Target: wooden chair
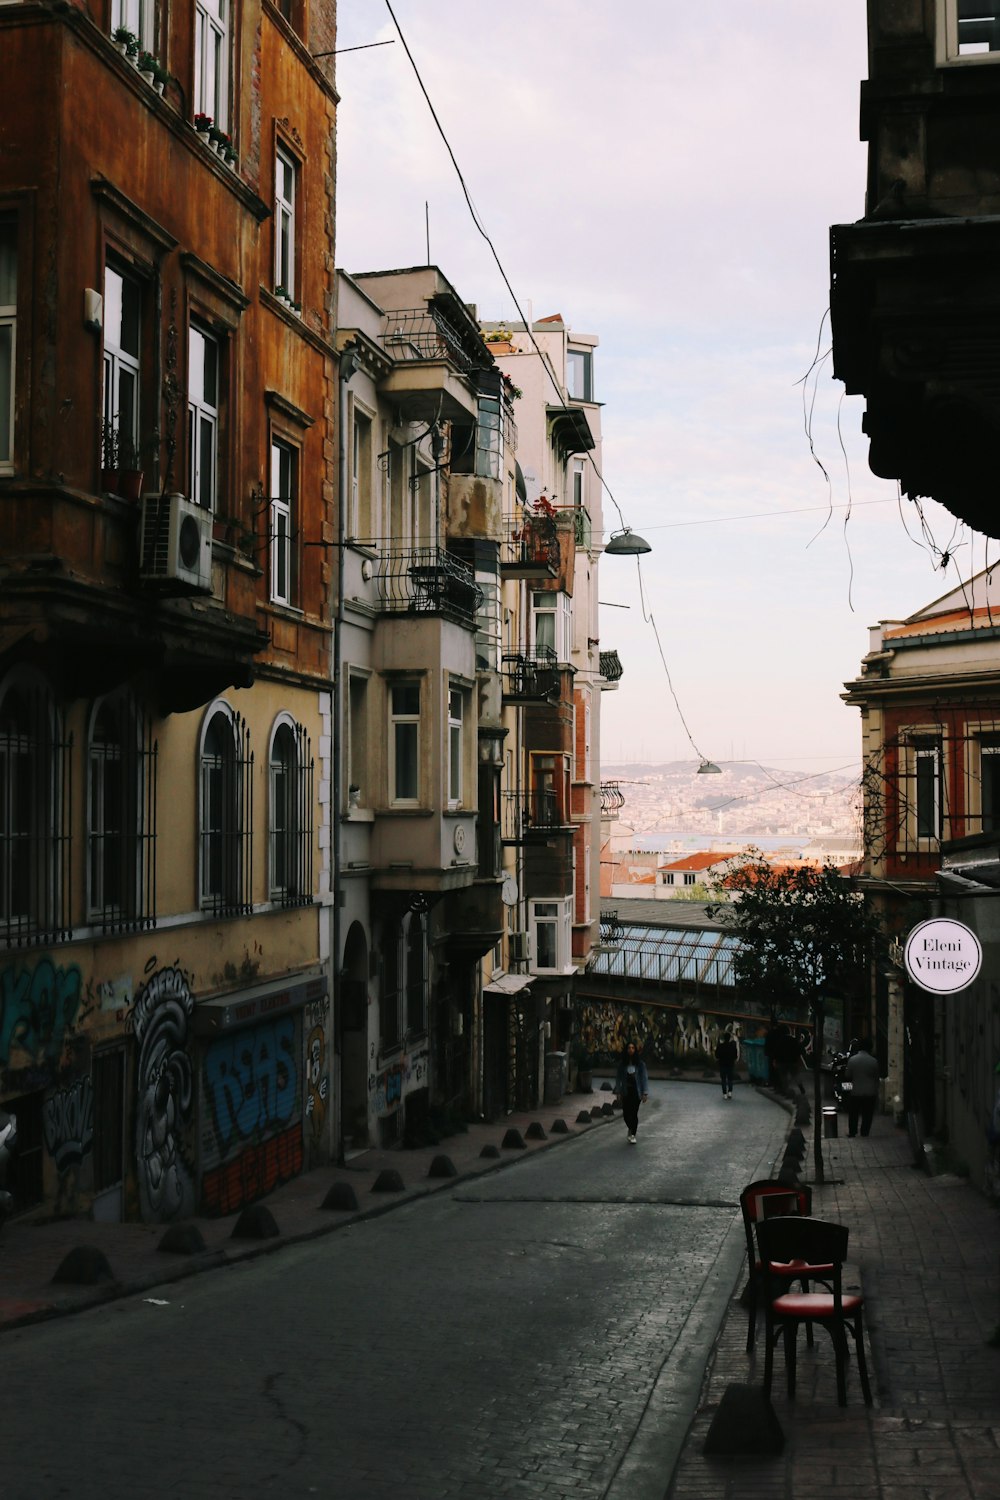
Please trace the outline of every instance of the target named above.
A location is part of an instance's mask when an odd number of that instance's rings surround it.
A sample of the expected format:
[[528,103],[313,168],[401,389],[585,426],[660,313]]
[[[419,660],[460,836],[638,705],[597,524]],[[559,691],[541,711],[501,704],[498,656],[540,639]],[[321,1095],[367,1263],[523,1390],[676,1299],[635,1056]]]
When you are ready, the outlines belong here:
[[748,1352],[754,1348],[758,1305],[763,1299],[763,1266],[759,1259],[754,1237],[755,1226],[766,1214],[770,1217],[772,1213],[806,1215],[811,1213],[811,1189],[806,1186],[791,1187],[774,1178],[756,1180],[743,1189],[739,1197],[746,1237],[748,1261],[748,1278],[747,1295],[749,1306],[749,1319],[746,1348]]
[[846,1407],[846,1379],[849,1354],[847,1335],[853,1336],[862,1391],[866,1405],[872,1404],[863,1337],[863,1296],[842,1293],[842,1267],[846,1258],[849,1233],[848,1227],[809,1217],[777,1216],[760,1219],[756,1229],[757,1243],[765,1276],[787,1276],[788,1267],[796,1266],[795,1276],[806,1285],[815,1279],[829,1282],[831,1291],[787,1290],[765,1297],[766,1340],[764,1392],[770,1396],[774,1344],[783,1335],[788,1395],[791,1400],[795,1396],[797,1331],[799,1323],[818,1324],[829,1331],[835,1352],[838,1403]]

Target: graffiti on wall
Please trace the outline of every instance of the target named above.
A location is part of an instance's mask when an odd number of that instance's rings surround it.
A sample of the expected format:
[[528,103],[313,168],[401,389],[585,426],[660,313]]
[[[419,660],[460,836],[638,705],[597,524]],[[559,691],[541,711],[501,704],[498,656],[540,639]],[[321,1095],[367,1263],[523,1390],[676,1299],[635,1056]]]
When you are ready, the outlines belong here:
[[87,1076],[78,1080],[68,1088],[56,1090],[45,1099],[42,1118],[44,1143],[60,1174],[72,1166],[79,1165],[92,1149],[94,1126],[94,1105],[92,1080]]
[[304,1157],[302,1124],[297,1123],[259,1145],[249,1147],[234,1159],[204,1174],[202,1185],[202,1198],[206,1212],[222,1215],[234,1213],[267,1194],[280,1184],[297,1176],[302,1171]]
[[706,1055],[711,1057],[722,1030],[728,1027],[738,1038],[744,1033],[740,1023],[730,1017],[658,1006],[643,1006],[606,1002],[599,1004],[582,1004],[579,1009],[581,1036],[587,1049],[603,1063],[616,1061],[629,1040],[638,1040],[647,1062],[673,1067],[686,1059]]
[[388,1066],[369,1075],[368,1088],[376,1116],[383,1119],[398,1110],[406,1092],[422,1087],[426,1079],[428,1064],[428,1053],[424,1051],[413,1056],[403,1055]]
[[326,1053],[325,1034],[321,1025],[315,1025],[309,1033],[306,1044],[306,1081],[307,1085],[306,1114],[310,1124],[312,1144],[319,1146],[322,1142],[327,1107],[328,1079],[326,1073]]
[[234,1145],[287,1124],[295,1110],[298,1090],[298,1073],[295,1054],[295,1024],[292,1016],[282,1016],[276,1020],[220,1037],[212,1043],[205,1056],[204,1071],[206,1089],[220,1155],[226,1155]]
[[81,973],[76,965],[58,966],[49,958],[43,958],[33,965],[10,964],[0,971],[0,1065],[7,1067],[13,1050],[19,1049],[37,1066],[42,1064],[49,1075],[55,1070],[67,1033],[75,1021],[82,997]]
[[138,1055],[136,1072],[138,1092],[135,1122],[135,1148],[141,1215],[144,1222],[165,1222],[194,1212],[193,1175],[184,1154],[184,1134],[190,1120],[193,1095],[193,1070],[187,1047],[193,999],[187,977],[178,966],[157,969],[155,956],[146,964],[147,979],[138,990],[128,1021],[136,1040]]

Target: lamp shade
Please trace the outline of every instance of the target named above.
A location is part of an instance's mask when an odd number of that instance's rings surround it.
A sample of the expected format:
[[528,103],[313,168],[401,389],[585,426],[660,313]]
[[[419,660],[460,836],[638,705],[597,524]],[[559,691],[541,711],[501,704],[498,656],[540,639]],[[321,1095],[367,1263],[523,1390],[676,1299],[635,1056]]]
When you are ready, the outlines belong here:
[[604,550],[606,555],[617,556],[629,556],[645,554],[651,552],[652,548],[648,542],[630,529],[626,527],[621,531],[612,534]]
[[703,759],[698,768],[697,775],[715,774],[721,774],[721,768],[716,764],[707,759]]

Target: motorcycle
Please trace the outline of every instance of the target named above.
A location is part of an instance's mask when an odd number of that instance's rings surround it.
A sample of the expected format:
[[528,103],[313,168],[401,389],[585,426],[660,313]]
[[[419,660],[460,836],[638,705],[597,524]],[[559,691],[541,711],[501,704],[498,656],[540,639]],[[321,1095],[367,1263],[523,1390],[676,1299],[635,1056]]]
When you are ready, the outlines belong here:
[[833,1082],[833,1090],[834,1098],[838,1106],[844,1105],[853,1085],[844,1076],[844,1070],[849,1059],[858,1049],[858,1040],[852,1040],[848,1048],[832,1054],[830,1066]]
[[9,1172],[17,1146],[17,1125],[16,1116],[10,1112],[0,1108],[0,1228],[14,1210],[14,1196],[6,1187]]

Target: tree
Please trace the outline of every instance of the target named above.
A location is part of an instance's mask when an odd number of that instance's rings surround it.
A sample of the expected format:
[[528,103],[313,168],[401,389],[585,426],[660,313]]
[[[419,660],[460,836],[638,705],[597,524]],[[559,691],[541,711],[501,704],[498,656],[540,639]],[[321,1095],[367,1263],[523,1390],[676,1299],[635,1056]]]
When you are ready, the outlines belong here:
[[863,897],[834,866],[773,867],[759,850],[753,850],[714,882],[715,892],[728,898],[709,907],[710,915],[728,925],[740,939],[734,958],[734,978],[744,992],[767,1003],[774,1021],[780,1009],[809,1006],[814,1025],[814,1154],[816,1181],[823,1182],[820,1060],[826,999],[859,996],[867,989],[870,957],[878,926]]

